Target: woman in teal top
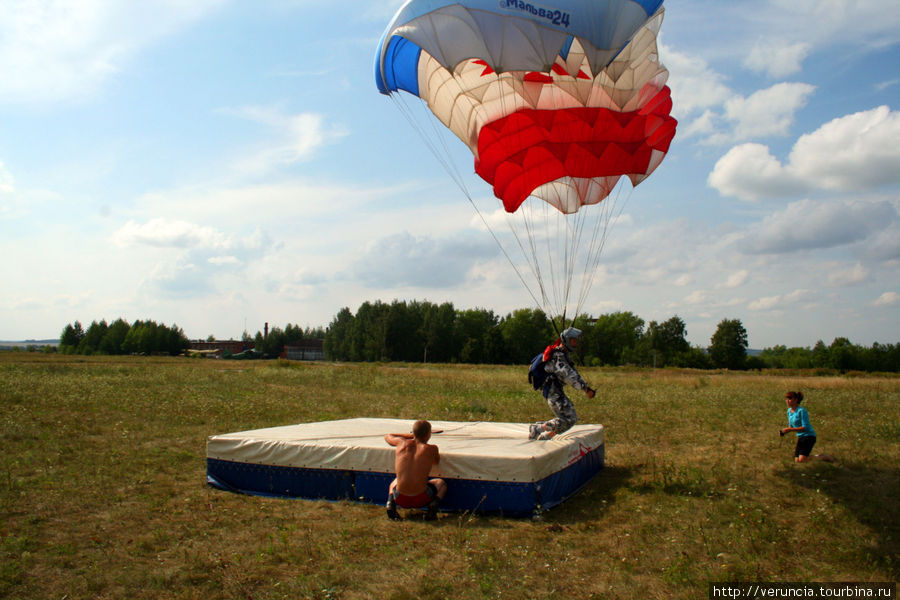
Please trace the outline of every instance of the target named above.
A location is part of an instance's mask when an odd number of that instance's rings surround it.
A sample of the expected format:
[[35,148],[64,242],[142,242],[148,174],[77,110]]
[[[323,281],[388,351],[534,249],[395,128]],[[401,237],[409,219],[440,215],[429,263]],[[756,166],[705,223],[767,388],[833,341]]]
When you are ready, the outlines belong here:
[[823,454],[812,456],[811,451],[816,441],[816,434],[811,425],[807,410],[799,405],[803,399],[802,392],[788,391],[785,397],[787,405],[787,415],[789,427],[780,430],[781,437],[788,433],[797,432],[797,443],[795,449],[795,462],[806,462],[815,458],[829,462],[834,462],[833,457]]

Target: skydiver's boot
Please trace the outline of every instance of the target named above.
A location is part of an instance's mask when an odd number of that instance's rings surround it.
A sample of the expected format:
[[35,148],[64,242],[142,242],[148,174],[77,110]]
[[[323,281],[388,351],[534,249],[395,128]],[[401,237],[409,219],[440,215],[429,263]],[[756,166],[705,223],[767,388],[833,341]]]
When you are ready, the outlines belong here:
[[543,422],[537,422],[530,425],[529,428],[529,440],[537,440],[544,430],[543,429]]

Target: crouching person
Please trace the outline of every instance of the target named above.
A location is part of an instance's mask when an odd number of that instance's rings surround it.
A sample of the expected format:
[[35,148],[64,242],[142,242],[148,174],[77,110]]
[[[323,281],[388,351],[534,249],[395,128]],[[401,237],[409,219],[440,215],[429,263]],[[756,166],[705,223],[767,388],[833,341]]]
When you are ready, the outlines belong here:
[[392,519],[401,519],[396,508],[428,508],[427,519],[431,520],[436,518],[438,505],[448,489],[443,479],[429,477],[432,466],[438,464],[440,459],[438,447],[428,443],[432,433],[431,425],[428,421],[420,420],[415,422],[412,433],[387,434],[384,441],[395,447],[395,467],[396,477],[390,485],[387,506],[387,516]]

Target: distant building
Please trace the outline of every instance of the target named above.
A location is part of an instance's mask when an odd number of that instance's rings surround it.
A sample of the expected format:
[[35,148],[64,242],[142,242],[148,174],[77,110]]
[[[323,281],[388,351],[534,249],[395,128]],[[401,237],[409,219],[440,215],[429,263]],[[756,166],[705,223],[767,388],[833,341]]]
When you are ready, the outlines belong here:
[[324,360],[325,358],[323,347],[323,340],[319,339],[311,339],[290,345],[285,345],[284,350],[281,357],[290,360]]
[[230,340],[214,341],[190,340],[190,351],[214,357],[222,357],[226,352],[230,354],[237,354],[255,347],[254,341]]

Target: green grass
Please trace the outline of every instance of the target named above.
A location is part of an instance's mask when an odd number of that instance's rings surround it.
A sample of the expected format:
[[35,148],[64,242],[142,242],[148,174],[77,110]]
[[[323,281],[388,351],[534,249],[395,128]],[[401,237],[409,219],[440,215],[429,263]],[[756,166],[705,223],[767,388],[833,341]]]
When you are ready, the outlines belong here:
[[[572,394],[582,423],[605,424],[607,468],[576,496],[535,520],[461,514],[443,515],[435,524],[414,519],[389,523],[382,507],[344,502],[267,499],[225,493],[205,486],[205,445],[208,435],[295,423],[360,416],[529,422],[549,416],[547,407],[525,381],[525,367],[246,362],[156,358],[88,358],[0,352],[0,598],[333,598],[441,599],[446,598],[704,598],[708,581],[896,581],[898,577],[900,461],[900,378],[586,369],[586,378],[600,390],[595,400]],[[783,393],[800,388],[820,439],[815,450],[837,456],[838,463],[792,464],[793,439],[776,435],[785,424]]]

